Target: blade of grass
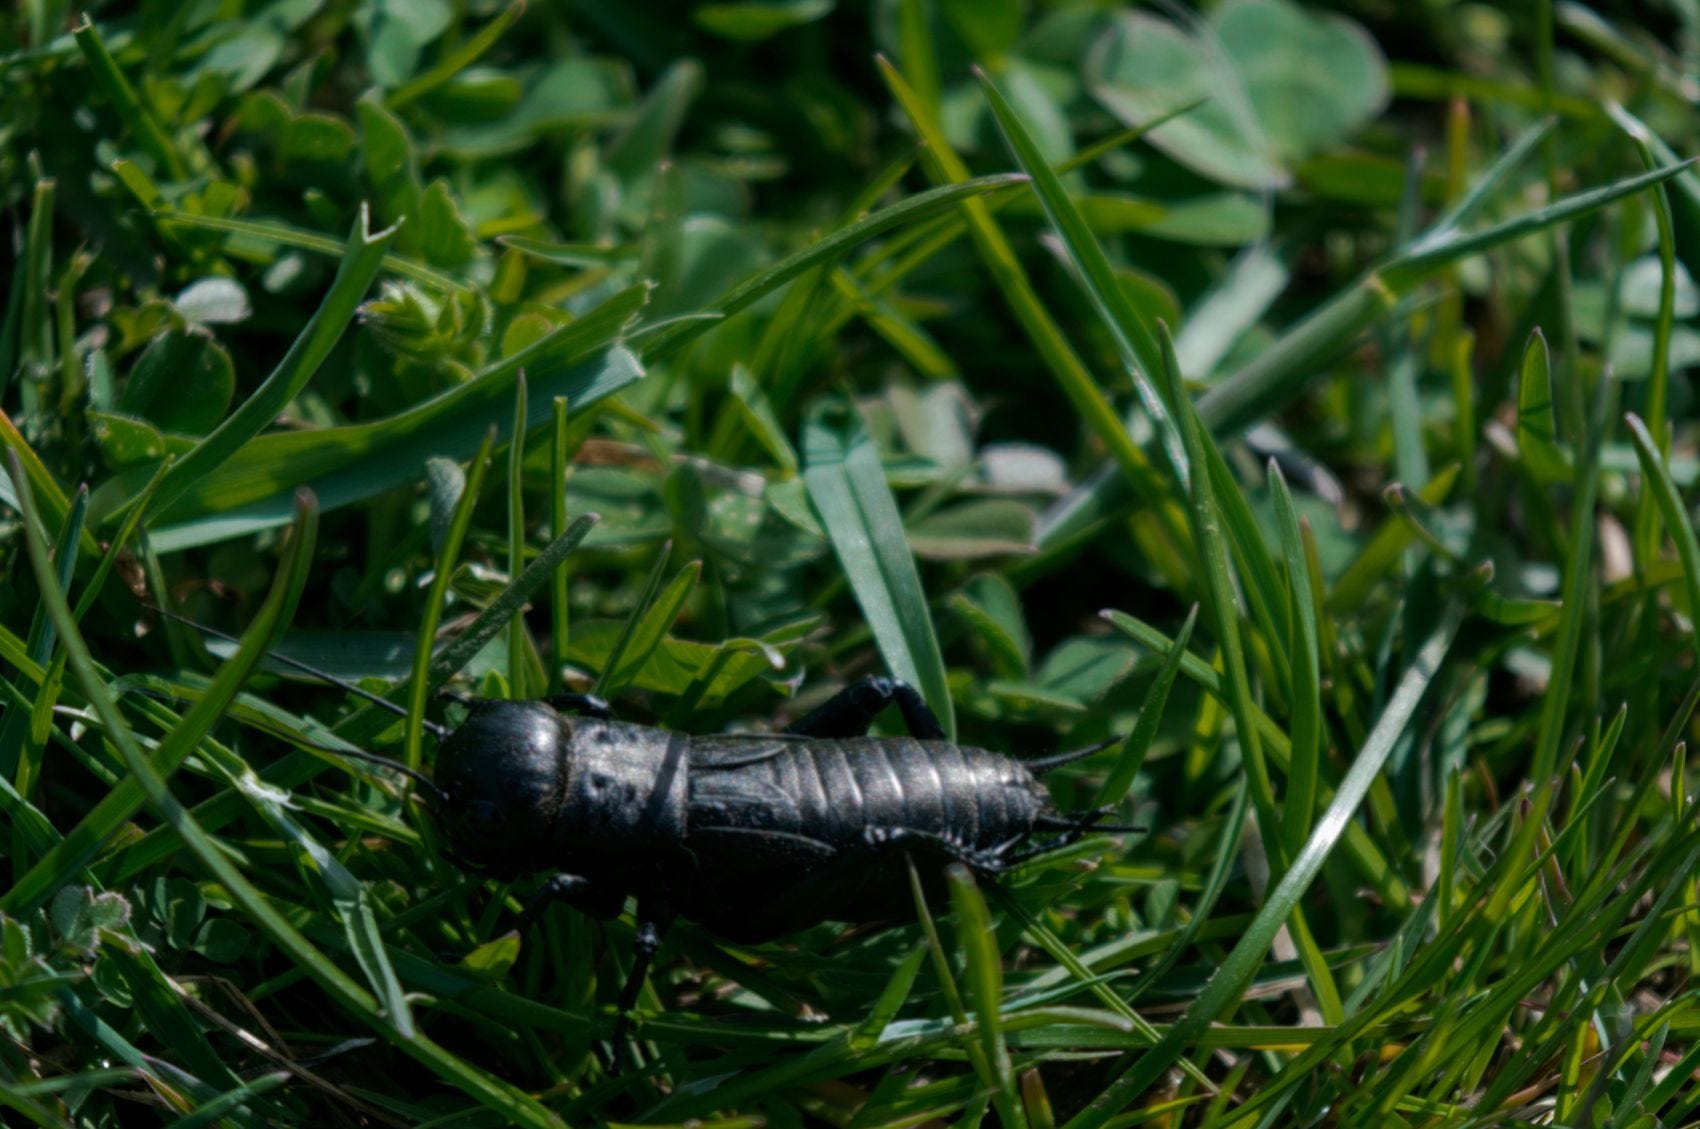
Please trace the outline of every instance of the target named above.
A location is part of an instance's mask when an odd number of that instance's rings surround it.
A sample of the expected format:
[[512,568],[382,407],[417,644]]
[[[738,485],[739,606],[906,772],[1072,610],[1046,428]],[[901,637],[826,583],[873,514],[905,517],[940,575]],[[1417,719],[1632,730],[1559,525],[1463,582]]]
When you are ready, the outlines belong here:
[[1001,956],[986,904],[966,866],[952,864],[945,872],[955,915],[957,936],[961,949],[983,1057],[989,1065],[996,1088],[992,1097],[1003,1125],[1026,1129],[1024,1108],[1018,1096],[1014,1070],[1001,1028],[1003,988]]
[[1198,616],[1199,606],[1194,604],[1165,654],[1161,665],[1146,693],[1135,726],[1124,741],[1117,764],[1105,781],[1093,806],[1102,807],[1119,805],[1134,783],[1158,731],[1174,680],[1186,655]]
[[[1388,904],[1404,908],[1411,904],[1411,892],[1389,863],[1385,852],[1361,823],[1353,822],[1346,827],[1344,850],[1349,860],[1362,877]],[[1170,638],[1149,625],[1119,611],[1107,610],[1100,615],[1115,628],[1141,644],[1154,650],[1166,651],[1173,645]],[[1190,653],[1182,653],[1181,672],[1208,694],[1225,704],[1227,699],[1219,673],[1204,660]],[[1269,715],[1254,706],[1254,719],[1272,757],[1279,763],[1290,764],[1290,749],[1287,736]],[[1330,794],[1325,787],[1322,796]]]
[[[924,219],[961,202],[995,190],[1019,188],[1026,184],[1027,178],[1019,174],[1000,174],[952,184],[919,193],[844,227],[727,290],[707,308],[724,320],[815,266],[839,258],[855,246],[896,227]],[[676,325],[648,340],[642,353],[646,360],[660,360],[684,346],[719,321],[698,321]]]
[[274,370],[247,400],[169,469],[151,503],[155,514],[165,512],[189,487],[230,458],[240,448],[267,428],[313,377],[342,335],[380,268],[384,250],[395,237],[397,227],[370,233],[368,213],[363,205],[348,240],[336,276],[318,308]]
[[[71,500],[7,414],[0,410],[0,445],[19,459],[46,521],[53,523],[55,527],[63,527],[71,508]],[[101,546],[86,528],[80,538],[80,553],[94,560],[101,555]],[[16,493],[7,479],[3,484],[9,497],[0,498],[16,506]]]
[[91,19],[85,14],[72,34],[87,63],[94,82],[112,103],[119,116],[133,132],[144,150],[177,181],[186,180],[189,170],[183,157],[149,109],[143,105],[135,89],[119,68]]
[[[1184,589],[1190,574],[1176,547],[1181,543],[1181,521],[1169,489],[1131,436],[1039,297],[1014,250],[983,199],[967,199],[962,206],[972,240],[986,268],[1051,375],[1088,428],[1104,444],[1134,492],[1156,516],[1169,540],[1166,545],[1146,538],[1141,545],[1170,579]],[[952,149],[935,116],[919,100],[901,74],[882,56],[877,61],[886,85],[899,102],[926,146],[922,160],[934,181],[959,184],[967,180],[968,169]]]
[[[325,957],[257,890],[175,797],[146,757],[111,698],[72,617],[71,608],[56,583],[25,475],[14,453],[10,459],[15,488],[23,505],[25,536],[31,561],[45,600],[70,656],[69,664],[133,776],[140,784],[151,807],[176,831],[192,854],[225,888],[235,905],[342,1007],[436,1074],[513,1123],[553,1129],[561,1124],[550,1111],[528,1095],[474,1067],[420,1035],[398,1039],[393,1025],[377,1010],[377,1001]],[[310,505],[302,506],[303,540],[311,541],[316,514]]]
[[1519,371],[1517,429],[1519,451],[1537,482],[1548,484],[1569,479],[1571,472],[1557,444],[1550,357],[1544,336],[1538,326],[1531,332]]
[[[243,684],[277,642],[294,615],[309,575],[315,526],[308,516],[300,516],[267,596],[251,622],[236,653],[220,667],[209,690],[156,749],[151,769],[162,782],[170,777],[212,729]],[[8,890],[0,894],[0,910],[15,915],[24,915],[45,904],[63,884],[75,880],[93,857],[148,801],[143,782],[131,775],[101,798],[64,838]]]
[[890,672],[918,689],[939,718],[948,736],[955,736],[954,708],[932,619],[899,513],[885,477],[877,450],[853,406],[823,402],[804,423],[802,442],[805,486],[821,524],[827,533]]
[[[1659,301],[1655,322],[1652,366],[1646,382],[1645,405],[1647,431],[1655,439],[1660,456],[1668,461],[1671,442],[1667,432],[1671,337],[1674,323],[1677,271],[1674,231],[1667,186],[1661,184],[1651,194],[1658,236],[1658,252],[1661,271]],[[1657,533],[1653,510],[1644,497],[1635,514],[1634,534],[1635,560],[1650,564],[1657,556]],[[1646,140],[1635,138],[1644,162],[1649,168],[1658,166]]]
[[526,6],[523,0],[512,1],[474,34],[460,41],[429,69],[390,91],[384,98],[385,107],[394,111],[441,87],[483,56],[524,14]]
[[[468,627],[442,648],[429,664],[430,684],[433,689],[455,675],[496,635],[511,616],[516,615],[587,535],[599,519],[595,514],[586,514],[576,519],[485,607]],[[367,715],[369,721],[382,723],[382,715],[376,713]]]
[[1505,243],[1584,217],[1612,203],[1680,175],[1692,167],[1691,160],[1619,180],[1596,189],[1577,193],[1469,236],[1452,229],[1433,229],[1294,325],[1254,359],[1215,386],[1200,399],[1196,407],[1203,421],[1217,434],[1232,434],[1285,406],[1305,389],[1311,379],[1328,371],[1327,361],[1341,353],[1356,335],[1392,310],[1400,298],[1446,267]]
[[[11,776],[13,790],[21,802],[32,806],[41,768],[41,760],[58,695],[61,664],[55,651],[55,633],[43,607],[38,606],[26,643],[33,661],[48,664],[49,672],[30,710],[8,710],[0,728],[0,775]],[[68,589],[75,571],[78,545],[87,511],[88,491],[80,487],[56,543],[54,554],[61,586]],[[39,826],[27,817],[14,827],[12,868],[14,880],[25,871],[31,859],[57,842],[59,836],[42,837]]]
[[1285,870],[1286,860],[1273,786],[1253,713],[1251,689],[1227,544],[1221,527],[1222,513],[1217,501],[1204,445],[1210,442],[1199,423],[1186,394],[1167,328],[1159,323],[1163,367],[1159,372],[1163,392],[1185,449],[1188,463],[1193,469],[1188,520],[1204,574],[1203,584],[1224,666],[1223,681],[1258,822],[1258,830],[1276,873]]
[[[168,233],[179,227],[233,235],[245,240],[290,247],[320,255],[340,258],[346,254],[347,242],[330,236],[275,220],[259,220],[198,214],[174,210],[166,205],[152,210],[153,219]],[[450,292],[467,289],[467,285],[454,277],[409,257],[388,251],[381,257],[381,270],[443,292]]]
[[[508,576],[517,578],[524,565],[524,529],[523,466],[525,453],[526,419],[526,381],[523,369],[516,376],[516,392],[508,455],[507,510],[508,536]],[[523,615],[515,615],[509,622],[508,656],[509,684],[518,698],[536,697],[534,688],[528,685],[529,667],[527,663],[528,640]]]
[[1296,857],[1309,835],[1320,788],[1320,767],[1323,726],[1316,606],[1299,525],[1290,493],[1275,460],[1268,463],[1268,480],[1280,534],[1287,574],[1287,613],[1290,621],[1288,664],[1291,674],[1290,752],[1282,824],[1283,841],[1290,857]]
[[975,75],[1006,143],[1019,166],[1032,178],[1033,188],[1049,220],[1081,276],[1088,297],[1108,329],[1129,372],[1136,379],[1153,379],[1163,363],[1155,333],[1118,279],[1104,251],[1055,172],[1051,168],[1017,114],[990,77],[975,66]]
[[410,770],[418,771],[422,761],[422,740],[427,696],[431,688],[429,676],[436,635],[448,590],[484,479],[497,435],[493,426],[487,432],[468,469],[465,485],[457,502],[435,566],[423,611],[408,689],[404,750],[404,762]]
[[[393,415],[373,421],[326,428],[274,432],[254,438],[212,474],[190,486],[167,517],[168,527],[149,526],[155,542],[168,550],[192,546],[275,525],[294,487],[311,487],[326,509],[348,505],[418,480],[420,467],[433,457],[469,459],[487,426],[496,425],[500,442],[511,428],[513,384],[522,366],[528,377],[527,418],[540,417],[553,396],[566,395],[582,407],[593,405],[643,377],[645,371],[630,351],[617,342],[645,300],[646,288],[640,285],[618,292],[586,314],[441,393]],[[107,484],[94,495],[97,512]],[[594,413],[585,411],[578,422],[593,419]]]
[[671,554],[672,542],[668,541],[663,543],[631,613],[626,618],[604,664],[598,674],[591,691],[592,695],[602,696],[636,631],[638,623],[650,610],[660,589],[665,568]]
[[[1690,609],[1700,608],[1700,542],[1689,519],[1688,512],[1657,443],[1644,422],[1633,412],[1624,416],[1643,473],[1643,492],[1651,497],[1677,550],[1685,595]],[[1695,652],[1700,656],[1700,633],[1694,633]]]
[[[1601,378],[1586,450],[1577,461],[1569,550],[1561,592],[1561,608],[1547,690],[1543,696],[1535,748],[1528,777],[1540,785],[1552,779],[1558,770],[1565,721],[1571,709],[1570,692],[1581,652],[1587,590],[1594,582],[1592,566],[1595,503],[1600,479],[1599,454],[1609,428],[1609,405],[1615,403],[1617,384],[1608,370]],[[1516,858],[1529,858],[1545,822],[1553,789],[1542,787],[1507,849]],[[1483,912],[1492,920],[1504,916],[1525,882],[1507,882],[1494,889]]]
[[[571,468],[568,434],[568,398],[559,395],[552,400],[551,477],[550,484],[551,528],[558,538],[568,527],[567,492],[566,487]],[[549,688],[551,692],[560,692],[570,636],[569,568],[564,558],[550,571],[552,660],[550,666]]]
[[273,1071],[259,1076],[232,1088],[196,1108],[193,1112],[170,1123],[167,1129],[200,1129],[242,1112],[248,1103],[291,1080],[292,1074],[287,1071]]
[[1311,836],[1237,943],[1181,1019],[1126,1072],[1067,1124],[1066,1129],[1099,1129],[1156,1080],[1201,1037],[1218,1016],[1234,1005],[1265,959],[1275,935],[1336,846],[1416,710],[1449,649],[1461,618],[1456,608],[1449,608],[1435,631],[1422,645]]

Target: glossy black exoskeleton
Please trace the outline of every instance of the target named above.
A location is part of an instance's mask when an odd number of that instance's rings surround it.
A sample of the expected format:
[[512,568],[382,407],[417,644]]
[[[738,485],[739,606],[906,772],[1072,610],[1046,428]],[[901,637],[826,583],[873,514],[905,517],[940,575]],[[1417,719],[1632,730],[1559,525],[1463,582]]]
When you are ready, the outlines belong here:
[[[1026,761],[950,742],[918,692],[899,680],[872,676],[852,685],[782,734],[696,736],[614,720],[601,700],[577,694],[536,701],[474,700],[466,720],[442,740],[436,759],[437,818],[455,860],[476,869],[509,874],[555,870],[526,917],[553,898],[604,919],[619,914],[629,894],[637,897],[637,954],[620,999],[621,1028],[666,925],[680,916],[734,942],[766,940],[825,921],[886,922],[914,916],[907,857],[935,880],[945,862],[959,862],[987,878],[1038,851],[1024,847],[1036,833],[1056,835],[1039,850],[1049,850],[1094,828],[1104,811],[1073,818],[1059,815],[1035,773],[1097,750]],[[901,708],[910,737],[867,737],[872,719],[890,703]]]

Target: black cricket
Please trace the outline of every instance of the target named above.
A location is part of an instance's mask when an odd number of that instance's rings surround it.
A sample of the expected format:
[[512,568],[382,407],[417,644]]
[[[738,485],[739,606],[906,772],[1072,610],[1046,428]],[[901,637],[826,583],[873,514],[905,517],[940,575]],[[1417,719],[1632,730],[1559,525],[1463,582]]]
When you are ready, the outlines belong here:
[[[782,733],[694,735],[616,720],[605,701],[591,695],[564,694],[538,700],[463,699],[470,713],[454,730],[426,722],[440,742],[433,777],[422,777],[389,758],[366,752],[352,754],[417,777],[425,787],[452,860],[470,869],[506,877],[553,871],[516,924],[523,931],[552,900],[609,920],[635,895],[637,927],[634,961],[619,996],[614,1043],[621,1046],[628,1017],[666,927],[681,916],[730,941],[761,942],[826,921],[891,924],[914,916],[909,859],[934,893],[946,863],[961,863],[981,878],[994,878],[1024,860],[1062,847],[1090,832],[1136,830],[1102,822],[1111,809],[1061,815],[1036,774],[1090,755],[1114,742],[1025,761],[950,741],[920,694],[901,679],[873,676],[851,684]],[[405,716],[397,704],[284,655],[273,659]],[[899,707],[908,737],[868,737],[871,722],[890,704]]]
[[[1035,774],[1098,751],[1107,744],[1027,761],[948,741],[935,715],[911,686],[894,678],[864,677],[782,733],[699,736],[614,720],[604,701],[574,693],[535,701],[473,700],[469,717],[440,743],[433,782],[441,792],[437,817],[457,862],[497,873],[557,870],[525,912],[524,924],[550,899],[604,919],[619,915],[629,894],[637,897],[635,961],[620,995],[616,1044],[667,924],[682,916],[731,941],[764,941],[826,921],[893,923],[915,914],[906,858],[913,857],[929,886],[949,862],[961,862],[981,877],[994,877],[1029,857],[1063,846],[1092,830],[1130,830],[1101,824],[1108,810],[1061,816]],[[911,736],[867,737],[872,720],[889,704],[898,705]],[[1033,836],[1055,836],[1037,847],[1026,846]]]

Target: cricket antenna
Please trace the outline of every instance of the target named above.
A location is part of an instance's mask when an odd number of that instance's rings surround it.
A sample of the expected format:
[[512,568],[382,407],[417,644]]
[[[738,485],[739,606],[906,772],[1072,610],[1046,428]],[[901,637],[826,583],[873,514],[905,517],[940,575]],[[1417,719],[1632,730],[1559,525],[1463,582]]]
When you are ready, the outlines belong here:
[[1048,756],[1024,760],[1021,763],[1030,770],[1040,773],[1086,758],[1115,744],[1123,738],[1113,736],[1093,745],[1080,749],[1054,754]]
[[439,809],[447,804],[448,796],[429,776],[394,759],[351,746],[333,747],[312,743],[312,747],[326,753],[357,759],[401,773],[430,793]]
[[[267,655],[267,659],[318,679],[327,684],[341,689],[385,710],[404,718],[409,716],[408,711],[400,705],[350,682],[286,655],[274,652]],[[196,621],[190,618],[157,606],[143,604],[150,610],[216,638],[234,644],[240,644],[240,640],[234,636]],[[447,735],[449,729],[428,719],[422,719],[422,727],[439,739]],[[399,770],[412,773],[410,769],[375,754],[364,754],[369,758],[374,758]],[[345,750],[325,750],[339,752]]]

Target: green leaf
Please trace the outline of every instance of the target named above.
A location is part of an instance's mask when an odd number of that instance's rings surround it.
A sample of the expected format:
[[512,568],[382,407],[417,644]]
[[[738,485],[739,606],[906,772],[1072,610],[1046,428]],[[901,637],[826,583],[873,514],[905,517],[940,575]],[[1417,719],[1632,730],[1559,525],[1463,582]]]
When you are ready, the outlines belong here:
[[90,411],[87,416],[92,436],[111,466],[120,469],[145,464],[156,467],[166,455],[181,455],[194,447],[194,438],[180,435],[166,436],[150,422],[110,412]]
[[1087,83],[1100,102],[1128,126],[1140,124],[1191,98],[1209,97],[1209,102],[1151,132],[1150,141],[1178,162],[1226,185],[1248,188],[1277,188],[1288,182],[1290,163],[1338,142],[1385,105],[1388,89],[1385,61],[1374,41],[1355,23],[1338,15],[1312,14],[1286,0],[1233,0],[1212,12],[1214,45],[1162,18],[1141,12],[1120,13],[1088,50],[1083,64]]
[[1231,0],[1211,12],[1215,35],[1243,82],[1245,103],[1280,159],[1289,163],[1337,144],[1385,107],[1389,96],[1387,66],[1379,46],[1361,25],[1342,15],[1309,9],[1287,0]]
[[794,27],[820,20],[832,12],[836,0],[746,0],[738,2],[700,4],[692,12],[692,20],[698,27],[722,38],[739,42],[757,42]]
[[631,619],[629,636],[617,644],[596,684],[596,693],[615,696],[643,667],[662,642],[682,611],[701,574],[701,561],[692,561],[683,567],[648,606],[641,606]]
[[815,510],[832,543],[889,671],[917,688],[941,720],[947,734],[955,732],[954,710],[930,613],[895,501],[885,480],[878,452],[855,410],[831,401],[818,405],[805,421],[803,435],[804,481]]
[[230,356],[216,340],[204,332],[172,329],[154,339],[136,360],[125,383],[119,407],[125,415],[145,420],[164,431],[203,435],[217,426],[224,416],[235,393],[235,373]]
[[962,590],[951,597],[951,608],[967,619],[989,652],[999,676],[1006,679],[1024,679],[1028,673],[1032,643],[1017,593],[1008,580],[998,573],[984,573],[973,578]]
[[472,224],[463,214],[446,181],[439,178],[431,182],[420,198],[419,209],[423,234],[420,251],[426,261],[439,268],[452,269],[463,267],[471,261],[477,249],[477,241]]

